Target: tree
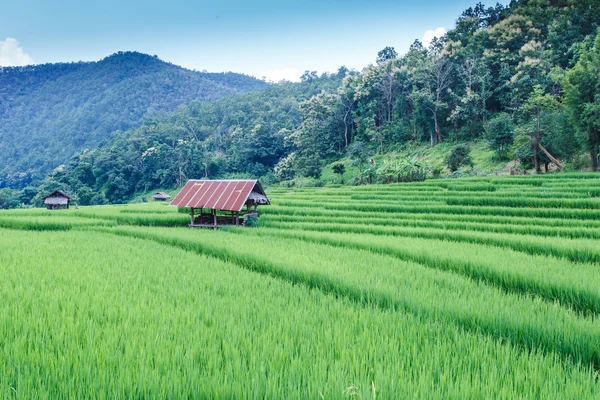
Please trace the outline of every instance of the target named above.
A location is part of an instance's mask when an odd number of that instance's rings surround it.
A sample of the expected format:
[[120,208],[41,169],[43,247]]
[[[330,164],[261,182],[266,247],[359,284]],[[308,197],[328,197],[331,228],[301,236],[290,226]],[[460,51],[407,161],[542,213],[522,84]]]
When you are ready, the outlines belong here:
[[599,167],[598,156],[600,141],[600,28],[592,47],[588,50],[585,46],[581,47],[580,54],[577,62],[573,68],[567,71],[563,84],[564,92],[564,102],[569,113],[571,122],[581,140],[587,148],[591,158],[593,171],[598,171]]
[[464,124],[468,126],[470,138],[476,138],[475,128],[480,127],[482,122],[485,122],[487,111],[486,105],[488,100],[494,92],[491,88],[491,76],[489,70],[482,60],[477,58],[471,57],[458,66],[457,70],[461,85],[458,89],[461,92],[450,91],[455,100],[455,106],[447,119],[457,124]]
[[490,149],[495,151],[499,160],[506,160],[508,157],[508,149],[512,146],[514,139],[514,129],[512,119],[507,113],[501,113],[489,121],[486,126],[486,132],[485,136]]
[[428,56],[425,63],[417,72],[416,78],[420,81],[420,90],[414,93],[414,98],[426,109],[430,111],[434,124],[435,132],[431,132],[430,138],[430,142],[432,146],[436,143],[441,143],[443,140],[440,123],[440,115],[443,110],[448,107],[445,97],[447,90],[451,84],[453,67],[450,61],[437,52]]
[[379,66],[379,64],[383,64],[388,61],[394,59],[398,58],[398,54],[393,47],[388,46],[378,52],[376,62]]
[[34,187],[30,186],[23,188],[20,192],[18,198],[19,203],[26,204],[24,205],[29,205],[31,204],[33,199],[38,193],[38,189]]
[[473,167],[473,162],[470,155],[471,149],[466,145],[462,144],[454,147],[451,152],[446,158],[445,161],[450,171],[454,172],[463,166],[469,166]]
[[374,153],[369,149],[367,149],[363,143],[357,140],[351,147],[349,153],[350,158],[353,160],[352,165],[358,167],[359,171],[359,179],[361,184],[365,183],[364,182],[364,171]]
[[276,178],[280,181],[290,180],[294,178],[295,172],[294,168],[295,162],[296,153],[292,152],[287,156],[282,158],[277,164],[274,168],[274,173]]
[[15,208],[19,205],[17,193],[10,189],[6,188],[4,189],[0,189],[0,209],[4,209]]
[[338,89],[338,93],[342,109],[344,129],[344,145],[346,149],[349,145],[354,132],[354,119],[353,114],[356,110],[356,95],[355,90],[354,77],[351,76],[344,79],[341,85]]
[[77,196],[78,204],[84,206],[88,205],[92,205],[92,200],[96,194],[93,191],[90,187],[86,186],[82,186],[78,189],[77,194]]
[[318,76],[317,71],[311,71],[307,70],[302,74],[301,79],[301,81],[304,82],[311,82],[314,80],[318,79]]
[[335,94],[321,93],[300,104],[300,108],[302,115],[302,120],[298,128],[291,136],[297,152],[298,158],[310,157],[314,155],[319,158],[325,158],[335,156],[341,151],[344,144],[344,139],[342,135],[344,131],[341,105],[339,96]]
[[541,144],[542,126],[541,122],[543,113],[551,110],[557,107],[558,103],[552,95],[545,93],[540,85],[536,85],[533,91],[521,109],[527,115],[531,116],[535,119],[534,126],[531,132],[530,137],[532,145],[534,165],[537,173],[541,172],[540,158],[539,151],[541,150],[548,156],[547,152]]
[[341,182],[343,185],[344,181],[345,166],[343,163],[339,162],[338,163],[334,163],[332,166],[332,171],[336,174],[340,175],[341,177]]

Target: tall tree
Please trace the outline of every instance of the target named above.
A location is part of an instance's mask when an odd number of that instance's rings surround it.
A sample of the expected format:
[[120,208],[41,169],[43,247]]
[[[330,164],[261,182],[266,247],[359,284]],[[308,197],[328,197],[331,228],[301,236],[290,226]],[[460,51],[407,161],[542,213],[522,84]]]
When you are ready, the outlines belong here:
[[396,51],[393,47],[388,46],[378,52],[376,62],[377,64],[381,64],[385,63],[390,60],[395,59],[398,57],[398,53]]
[[542,130],[542,114],[551,110],[558,106],[558,102],[551,94],[545,93],[541,86],[537,85],[534,89],[533,93],[529,96],[525,103],[521,108],[521,111],[534,119],[533,128],[531,131],[530,138],[532,146],[534,165],[537,173],[541,173],[540,158],[540,150],[548,156],[552,158],[541,144]]
[[430,112],[434,125],[435,132],[431,132],[430,139],[431,145],[443,142],[443,137],[441,127],[441,112],[449,107],[446,99],[447,91],[451,84],[453,67],[449,59],[443,56],[438,51],[428,56],[421,72],[417,78],[421,80],[421,89],[417,92],[415,97],[419,100],[421,105]]
[[582,46],[578,60],[573,68],[567,71],[564,81],[564,102],[570,114],[572,123],[581,139],[585,144],[590,154],[593,171],[599,170],[598,154],[600,142],[600,28],[593,44],[589,50],[584,46]]

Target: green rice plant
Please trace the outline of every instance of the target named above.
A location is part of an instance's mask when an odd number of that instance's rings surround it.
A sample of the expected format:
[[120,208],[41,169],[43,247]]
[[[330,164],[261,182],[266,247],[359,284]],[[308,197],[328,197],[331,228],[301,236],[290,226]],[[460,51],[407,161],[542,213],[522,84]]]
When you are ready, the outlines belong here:
[[450,191],[468,191],[472,192],[474,191],[493,192],[497,190],[498,186],[491,184],[469,184],[467,185],[449,185],[447,189]]
[[447,204],[452,205],[490,206],[522,207],[551,208],[563,208],[586,209],[600,209],[600,199],[550,199],[528,198],[515,197],[511,198],[502,198],[489,196],[485,197],[469,196],[471,197],[452,197],[448,196],[446,199]]
[[[471,215],[457,214],[399,213],[386,213],[355,211],[349,211],[326,209],[319,209],[314,207],[298,208],[283,207],[274,205],[261,210],[261,215],[268,219],[272,216],[315,216],[324,217],[323,221],[327,218],[352,218],[357,222],[370,219],[378,219],[386,221],[391,221],[403,219],[414,220],[437,221],[450,221],[484,223],[516,226],[539,226],[560,228],[558,227],[576,228],[580,227],[587,228],[600,228],[600,220],[584,219],[586,220],[555,218],[541,218],[510,216],[487,215],[475,214]],[[561,236],[557,231],[556,235]]]
[[[392,256],[404,260],[417,262],[432,268],[450,271],[492,284],[508,291],[537,295],[549,301],[557,301],[580,312],[600,314],[600,272],[596,264],[572,263],[552,257],[544,256],[534,256],[517,252],[509,252],[504,249],[492,246],[408,237],[401,240],[391,237],[383,237],[375,235],[348,235],[343,233],[313,232],[295,230],[267,229],[256,230],[256,234],[267,237],[284,237],[345,248],[354,248]],[[232,231],[243,235],[243,230],[233,230]]]
[[108,221],[104,221],[98,222],[83,218],[62,218],[54,216],[37,216],[33,217],[29,216],[19,217],[10,217],[2,216],[0,219],[0,228],[24,230],[42,231],[53,230],[69,230],[74,227],[91,226],[112,226],[117,224]]
[[[527,296],[513,295],[453,273],[425,267],[420,264],[407,262],[366,251],[343,249],[295,240],[236,235],[225,231],[221,232],[137,228],[133,227],[105,228],[101,231],[151,240],[208,255],[239,265],[247,269],[351,299],[360,304],[373,304],[384,309],[402,310],[421,316],[456,324],[466,329],[485,333],[493,337],[506,339],[527,348],[560,354],[567,359],[600,367],[600,327],[592,319],[580,316],[555,304],[548,304]],[[232,248],[228,243],[236,243]]]
[[[148,241],[91,232],[0,232],[3,250],[0,254],[0,294],[0,396],[9,398],[124,397],[157,398],[343,398],[348,387],[360,398],[486,398],[598,398],[600,389],[592,369],[566,362],[537,350],[525,352],[511,344],[466,331],[452,324],[361,304],[241,269],[235,265]],[[31,244],[30,251],[23,251],[23,241]]]
[[600,219],[600,211],[584,209],[545,208],[522,208],[491,206],[478,206],[480,207],[466,206],[436,205],[413,205],[391,204],[369,204],[368,202],[348,204],[344,202],[332,203],[317,203],[306,201],[277,201],[276,205],[294,208],[302,208],[311,207],[332,210],[357,211],[387,213],[416,213],[447,214],[468,215],[472,214],[481,215],[513,216],[545,218],[581,219],[596,220]]
[[418,237],[490,245],[507,248],[533,255],[545,255],[568,259],[574,262],[588,262],[595,263],[600,262],[600,250],[595,240],[583,239],[570,239],[562,238],[558,241],[550,241],[546,238],[534,237],[525,235],[509,234],[501,234],[489,232],[476,232],[450,231],[442,229],[404,227],[400,228],[358,224],[354,225],[348,225],[333,223],[321,223],[317,224],[296,222],[292,223],[269,221],[263,221],[261,226],[282,229],[300,229],[309,231],[332,232],[343,232],[357,234],[370,234],[403,237]]
[[517,234],[539,236],[554,237],[577,238],[600,239],[600,231],[597,227],[593,228],[567,226],[558,229],[554,226],[542,226],[529,223],[518,225],[508,223],[500,224],[485,222],[465,222],[444,219],[444,217],[436,219],[422,219],[403,217],[405,218],[377,218],[361,216],[296,216],[283,213],[266,216],[266,221],[295,223],[293,222],[314,223],[332,223],[348,225],[353,225],[357,224],[390,227],[417,227],[434,228],[447,230],[474,231]]

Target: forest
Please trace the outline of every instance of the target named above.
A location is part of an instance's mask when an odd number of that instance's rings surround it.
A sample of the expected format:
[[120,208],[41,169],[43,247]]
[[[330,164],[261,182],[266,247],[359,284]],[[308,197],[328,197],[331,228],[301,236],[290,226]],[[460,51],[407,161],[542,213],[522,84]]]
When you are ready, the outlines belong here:
[[[271,83],[260,89],[258,84],[242,87],[258,89],[207,102],[198,99],[167,114],[158,114],[146,118],[137,129],[107,124],[112,128],[119,128],[96,146],[88,146],[49,174],[43,181],[33,181],[19,192],[6,189],[0,193],[0,208],[38,202],[41,193],[60,187],[75,194],[81,204],[125,203],[138,193],[158,188],[174,188],[189,178],[257,177],[268,183],[290,182],[299,177],[320,178],[323,167],[342,159],[350,160],[360,171],[355,183],[419,180],[438,171],[432,171],[416,160],[396,160],[379,167],[368,162],[373,156],[389,154],[415,144],[434,147],[445,142],[457,143],[447,167],[454,170],[470,164],[468,152],[460,143],[484,140],[499,160],[512,161],[521,170],[542,173],[554,170],[598,170],[598,151],[600,140],[600,3],[594,0],[514,0],[507,6],[487,7],[480,3],[458,15],[455,27],[426,47],[417,39],[401,56],[391,45],[374,54],[374,62],[359,72],[342,67],[334,73],[305,72],[299,83],[283,82]],[[82,138],[93,134],[81,128]],[[37,145],[45,147],[47,143],[36,140]]]
[[103,141],[108,141],[114,136],[115,132],[137,127],[150,116],[172,111],[192,101],[210,101],[229,95],[254,90],[265,86],[264,82],[246,75],[230,73],[206,73],[191,71],[163,61],[154,56],[133,52],[118,52],[98,62],[83,62],[35,65],[23,67],[0,68],[0,187],[19,188],[43,178],[55,168],[83,150],[96,148]]

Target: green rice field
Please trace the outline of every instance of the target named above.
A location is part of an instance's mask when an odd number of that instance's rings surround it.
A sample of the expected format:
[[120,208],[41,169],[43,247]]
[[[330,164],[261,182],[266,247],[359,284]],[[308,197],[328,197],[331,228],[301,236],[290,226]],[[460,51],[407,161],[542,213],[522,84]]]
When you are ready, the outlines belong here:
[[267,191],[273,205],[260,208],[260,227],[189,230],[189,215],[163,203],[86,207],[67,210],[24,209],[0,211],[0,399],[102,398],[219,399],[598,399],[600,390],[600,174],[584,173],[540,176],[467,178],[402,184],[292,189],[274,187]]

